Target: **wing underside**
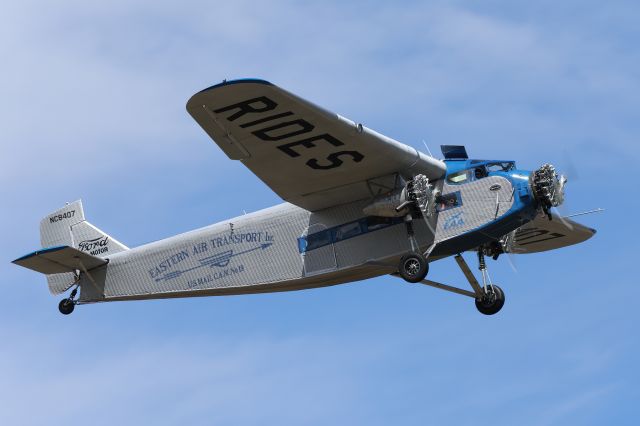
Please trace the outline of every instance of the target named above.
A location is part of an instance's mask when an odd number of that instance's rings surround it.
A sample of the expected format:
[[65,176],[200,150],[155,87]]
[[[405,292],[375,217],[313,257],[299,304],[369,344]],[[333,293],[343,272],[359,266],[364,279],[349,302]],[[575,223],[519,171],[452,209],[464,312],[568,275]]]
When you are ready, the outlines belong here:
[[562,218],[556,215],[552,215],[552,220],[548,220],[547,215],[539,215],[532,221],[523,226],[517,230],[513,247],[511,252],[519,254],[541,252],[560,248],[580,243],[592,237],[597,232],[568,218]]
[[237,80],[222,83],[194,95],[187,103],[187,111],[231,159],[239,160],[285,200],[311,211],[346,203],[371,196],[370,180],[395,173],[410,177],[420,172],[433,180],[441,177],[445,171],[445,164],[403,144],[319,107],[263,80]]

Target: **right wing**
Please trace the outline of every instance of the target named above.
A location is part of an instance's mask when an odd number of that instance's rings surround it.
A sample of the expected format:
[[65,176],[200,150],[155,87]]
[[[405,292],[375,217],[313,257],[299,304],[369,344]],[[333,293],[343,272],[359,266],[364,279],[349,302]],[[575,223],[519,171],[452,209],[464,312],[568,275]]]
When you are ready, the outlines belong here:
[[515,254],[533,253],[538,252],[552,250],[580,243],[592,237],[597,231],[566,218],[560,218],[556,215],[552,213],[552,221],[548,220],[546,215],[540,214],[533,221],[529,222],[518,229],[515,235],[515,240],[511,251]]
[[187,103],[187,111],[231,159],[239,160],[285,200],[311,211],[317,210],[373,196],[369,180],[397,173],[409,179],[420,172],[430,179],[437,179],[444,175],[446,168],[445,164],[410,147],[321,108],[266,81],[250,79],[224,82],[195,94]]

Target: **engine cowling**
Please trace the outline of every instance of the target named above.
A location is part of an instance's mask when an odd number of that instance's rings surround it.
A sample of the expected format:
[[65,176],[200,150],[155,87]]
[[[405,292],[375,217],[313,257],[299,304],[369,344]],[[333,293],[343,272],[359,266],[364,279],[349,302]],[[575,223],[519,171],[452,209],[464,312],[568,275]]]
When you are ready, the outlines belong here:
[[[409,204],[407,203],[408,199],[406,186],[405,188],[399,188],[388,194],[374,198],[372,202],[363,208],[364,214],[368,216],[395,217],[402,217],[409,213]],[[404,205],[404,207],[397,209],[398,207]]]

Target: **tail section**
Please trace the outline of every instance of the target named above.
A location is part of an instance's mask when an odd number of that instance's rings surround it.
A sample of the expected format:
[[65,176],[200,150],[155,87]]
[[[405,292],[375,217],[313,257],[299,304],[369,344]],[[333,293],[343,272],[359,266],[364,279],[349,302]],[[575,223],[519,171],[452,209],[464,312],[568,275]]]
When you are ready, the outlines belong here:
[[[129,250],[126,246],[113,238],[85,220],[82,202],[79,200],[68,204],[46,216],[40,223],[40,234],[42,247],[67,246],[75,248],[90,255],[103,258],[118,252]],[[46,275],[50,291],[54,294],[64,293],[71,285],[74,276],[70,273]]]

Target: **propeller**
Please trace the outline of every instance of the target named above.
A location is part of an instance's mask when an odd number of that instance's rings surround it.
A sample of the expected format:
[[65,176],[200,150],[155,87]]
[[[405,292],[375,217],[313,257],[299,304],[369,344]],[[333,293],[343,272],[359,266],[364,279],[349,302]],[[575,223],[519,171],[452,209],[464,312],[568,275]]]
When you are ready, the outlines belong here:
[[516,275],[519,274],[519,273],[514,256],[513,255],[511,252],[507,252],[509,253],[506,253],[507,260],[512,270]]
[[[562,174],[565,178],[567,183],[570,179],[573,182],[580,180],[580,174],[569,152],[565,149],[562,153],[562,161],[561,166]],[[574,230],[574,227],[568,219],[571,215],[567,202],[564,200],[559,206],[554,208],[555,215],[562,223],[565,226],[570,230]]]
[[571,215],[566,214],[566,206],[562,205],[561,206],[552,208],[553,213],[554,213],[553,217],[558,219],[562,224],[570,230],[572,231],[575,228],[567,218]]
[[563,171],[563,175],[571,179],[572,182],[580,180],[580,175],[578,169],[572,159],[567,150],[563,150],[561,169]]

